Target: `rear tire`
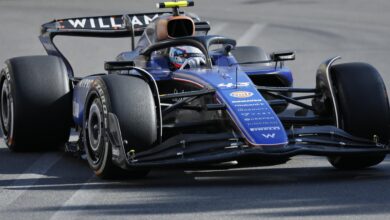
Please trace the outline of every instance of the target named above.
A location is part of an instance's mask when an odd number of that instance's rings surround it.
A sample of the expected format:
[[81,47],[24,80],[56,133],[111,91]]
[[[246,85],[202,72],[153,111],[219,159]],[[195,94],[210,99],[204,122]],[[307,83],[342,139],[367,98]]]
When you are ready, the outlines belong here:
[[62,145],[68,141],[72,121],[71,104],[71,95],[69,81],[65,65],[59,57],[49,56],[29,56],[27,57],[19,57],[7,60],[5,66],[0,75],[0,90],[1,94],[0,111],[1,126],[6,144],[11,151],[33,151],[52,148]]
[[[336,97],[339,110],[339,124],[341,128],[355,136],[373,140],[375,135],[379,137],[379,142],[383,144],[388,144],[390,137],[389,131],[390,119],[390,113],[388,100],[385,85],[380,75],[375,68],[368,64],[362,63],[348,63],[335,65],[331,67],[330,71],[336,94]],[[383,161],[386,155],[369,155],[365,156],[336,156],[328,157],[329,162],[335,167],[339,169],[361,169],[376,165]]]
[[118,178],[140,178],[146,176],[150,170],[138,169],[124,170],[114,164],[112,158],[112,147],[106,132],[108,128],[107,120],[109,112],[115,114],[119,122],[126,152],[133,150],[137,152],[148,149],[157,139],[157,118],[156,109],[151,89],[147,83],[142,79],[133,76],[112,74],[101,77],[94,81],[87,98],[88,102],[85,109],[83,128],[83,138],[84,144],[87,154],[88,163],[98,177],[107,179]]

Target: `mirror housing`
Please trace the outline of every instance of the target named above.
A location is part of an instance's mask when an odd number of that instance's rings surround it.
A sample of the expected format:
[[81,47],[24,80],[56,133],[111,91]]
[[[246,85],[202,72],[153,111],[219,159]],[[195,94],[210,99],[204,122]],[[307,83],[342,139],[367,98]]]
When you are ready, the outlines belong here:
[[276,62],[283,61],[295,60],[295,52],[293,51],[282,51],[278,52],[275,52],[270,54],[270,56],[271,60]]
[[226,44],[225,46],[224,44],[224,49],[225,55],[229,55],[230,53],[234,48],[234,46],[230,44]]
[[134,61],[106,61],[104,65],[105,70],[108,71],[128,70],[132,70],[131,69],[136,66],[135,65]]

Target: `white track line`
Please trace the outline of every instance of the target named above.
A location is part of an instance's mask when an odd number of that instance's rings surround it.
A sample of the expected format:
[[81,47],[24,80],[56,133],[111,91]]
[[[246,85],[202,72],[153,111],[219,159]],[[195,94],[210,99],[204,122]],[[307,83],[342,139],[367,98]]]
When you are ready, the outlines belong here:
[[1,133],[0,147],[0,149],[6,149],[7,147],[5,142],[3,138],[3,136]]
[[39,179],[47,177],[45,173],[62,158],[60,154],[54,153],[45,153],[36,160],[33,165],[30,166],[23,174],[19,175],[9,187],[22,185],[26,188],[14,190],[12,189],[0,189],[0,210],[6,207],[12,203],[28,190],[28,188],[35,184]]
[[[78,183],[67,183],[65,184],[50,184],[50,187],[54,187],[53,188],[57,187],[57,188],[61,187],[65,188],[66,187],[80,187],[84,186],[85,183],[82,184]],[[107,183],[103,182],[92,182],[87,184],[89,185],[87,186],[102,187],[103,187],[107,185]],[[33,186],[29,187],[30,191],[32,189],[38,189],[43,187],[47,187],[47,185],[45,184],[34,184]],[[24,186],[12,186],[12,189],[23,189],[26,187]]]
[[262,24],[256,23],[258,24],[253,24],[237,41],[237,45],[239,46],[250,45],[254,40],[258,38],[261,32],[266,28],[267,24]]
[[222,35],[224,30],[228,27],[228,23],[223,22],[221,23],[217,23],[214,25],[210,25],[212,26],[210,32],[210,34],[220,34]]
[[[92,203],[97,195],[101,194],[101,190],[104,188],[103,186],[97,189],[88,189],[88,187],[95,185],[90,182],[95,179],[95,175],[93,175],[89,180],[80,187],[80,189],[75,192],[62,206],[50,219],[53,220],[60,220],[65,219],[63,220],[79,219],[80,217],[79,213],[83,211],[83,207],[92,204]],[[79,209],[72,210],[68,210],[68,207],[76,207]]]
[[1,140],[0,145],[0,149],[7,149],[7,147],[4,142],[5,141]]

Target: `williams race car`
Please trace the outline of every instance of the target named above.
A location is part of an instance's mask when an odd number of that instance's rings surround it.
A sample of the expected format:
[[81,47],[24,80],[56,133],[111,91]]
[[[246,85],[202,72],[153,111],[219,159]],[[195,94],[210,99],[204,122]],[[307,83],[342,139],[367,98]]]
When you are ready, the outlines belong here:
[[[296,59],[291,51],[268,53],[257,47],[236,45],[236,41],[222,36],[208,35],[210,24],[191,13],[184,12],[179,8],[194,5],[193,1],[161,2],[158,7],[173,10],[151,13],[75,18],[56,20],[42,25],[40,40],[49,55],[18,57],[7,60],[0,76],[1,102],[1,126],[7,146],[13,151],[27,151],[64,146],[66,151],[84,154],[92,170],[100,177],[107,178],[122,176],[141,177],[146,175],[150,169],[161,167],[183,167],[204,168],[229,164],[233,167],[274,165],[284,163],[296,155],[309,155],[326,156],[333,166],[340,169],[359,169],[379,164],[389,152],[390,111],[386,89],[383,80],[375,68],[366,63],[352,63],[334,64],[340,57],[330,59],[321,64],[316,72],[316,88],[294,88],[291,70],[284,66],[284,62]],[[106,73],[94,74],[81,78],[75,76],[71,65],[52,41],[56,35],[109,38],[130,37],[132,49],[119,54],[114,60],[103,63]],[[72,128],[79,136],[78,141],[68,141]]]

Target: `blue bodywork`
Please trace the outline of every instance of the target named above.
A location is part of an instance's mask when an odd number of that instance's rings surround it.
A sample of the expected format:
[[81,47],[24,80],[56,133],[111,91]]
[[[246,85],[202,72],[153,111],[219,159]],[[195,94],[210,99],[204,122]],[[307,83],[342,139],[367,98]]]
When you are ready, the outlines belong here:
[[[288,139],[282,123],[263,96],[259,93],[252,78],[258,76],[274,75],[283,82],[283,86],[291,87],[293,81],[291,71],[286,68],[265,65],[260,68],[250,68],[238,65],[234,55],[218,50],[206,51],[213,63],[211,68],[171,71],[167,57],[160,54],[151,54],[145,64],[141,67],[150,73],[156,82],[169,81],[183,81],[191,83],[198,87],[204,87],[216,90],[215,97],[217,101],[226,105],[228,114],[242,135],[252,146],[275,145],[282,146],[287,144]],[[133,51],[121,53],[117,58],[118,61],[131,61],[137,59],[146,48],[162,42],[150,40],[144,29],[156,27],[152,22],[157,20],[163,13],[146,13],[121,16],[107,16],[83,18],[73,18],[53,21],[43,25],[40,39],[48,54],[62,58],[67,68],[68,74],[74,84],[73,95],[73,117],[76,127],[83,127],[84,114],[87,97],[90,87],[98,75],[92,75],[79,80],[74,79],[73,69],[68,61],[54,44],[53,39],[56,35],[65,35],[99,37],[124,37],[129,36],[133,39],[137,36],[141,37],[137,46],[133,47]],[[206,35],[210,28],[207,22],[203,22],[196,16],[194,16],[196,33],[192,40],[198,41],[208,50],[214,36],[213,44],[237,44],[234,40],[223,41],[223,37]],[[75,24],[83,19],[95,23],[111,24],[114,26],[95,27],[95,25],[84,27]],[[125,23],[126,17],[136,18],[143,22],[124,27],[118,28],[116,24]],[[128,31],[130,26],[134,32]]]
[[[216,97],[219,103],[224,103],[227,107],[227,112],[234,123],[243,136],[251,145],[258,146],[272,145],[275,146],[282,146],[288,144],[288,139],[283,125],[276,114],[265,99],[258,91],[249,76],[270,74],[277,75],[284,80],[288,86],[292,86],[292,76],[291,71],[287,68],[276,68],[273,66],[265,66],[259,69],[245,69],[240,67],[235,59],[232,55],[223,55],[209,52],[215,64],[211,69],[197,69],[170,71],[167,59],[161,56],[151,57],[151,59],[146,65],[146,70],[153,76],[156,81],[165,81],[169,80],[182,81],[193,84],[198,87],[211,88],[216,90]],[[85,101],[90,85],[97,76],[89,76],[80,81],[74,89],[73,106],[73,114],[75,125],[82,126]],[[124,52],[117,59],[124,60],[134,56],[134,52]]]
[[288,140],[282,124],[275,113],[253,84],[247,74],[237,67],[219,67],[209,70],[187,71],[178,71],[173,74],[175,79],[182,79],[195,82],[216,89],[216,94],[219,102],[223,103],[227,106],[227,110],[230,116],[246,139],[253,145],[282,145],[287,144]]
[[[208,21],[202,21],[195,14],[187,14],[193,24],[191,29],[187,18],[182,19],[182,26],[177,22],[171,22],[172,26],[179,28],[183,26],[183,30],[169,29],[169,19],[182,14],[175,7],[172,14],[164,12],[73,18],[54,20],[42,25],[40,39],[48,55],[60,57],[65,65],[73,95],[73,119],[76,130],[80,131],[80,142],[67,144],[67,150],[91,154],[86,149],[91,149],[94,153],[109,152],[101,149],[111,149],[113,164],[121,168],[133,170],[137,167],[149,169],[154,167],[190,165],[213,165],[237,160],[239,164],[268,165],[284,163],[291,157],[297,155],[309,155],[326,156],[338,161],[334,166],[347,167],[351,164],[367,166],[366,161],[376,163],[382,160],[384,155],[390,152],[389,144],[381,144],[376,134],[373,140],[353,136],[340,128],[338,101],[334,93],[331,68],[333,63],[339,56],[322,63],[317,71],[317,79],[316,88],[292,88],[293,80],[290,69],[284,68],[282,62],[295,59],[295,54],[291,52],[282,52],[267,54],[259,48],[249,46],[236,47],[236,41],[220,36],[211,36],[207,34],[210,30]],[[128,115],[118,117],[115,111],[109,112],[102,106],[104,114],[104,123],[97,123],[93,127],[87,126],[85,112],[93,112],[86,108],[96,97],[88,97],[89,93],[96,95],[95,90],[102,89],[111,76],[91,75],[84,78],[75,77],[71,65],[55,45],[53,40],[56,35],[92,37],[131,37],[132,51],[120,53],[114,62],[106,62],[105,67],[109,74],[122,74],[133,75],[124,78],[140,77],[148,83],[156,109],[156,124],[149,120],[151,129],[157,128],[156,139],[151,139],[146,146],[134,146],[137,141],[129,141],[132,137],[124,139],[120,122]],[[203,66],[182,70],[176,70],[170,65],[167,53],[168,49],[176,46],[191,46],[199,48],[205,57]],[[97,150],[92,149],[89,132],[99,128]],[[303,108],[293,112],[284,111],[289,103]],[[99,94],[102,102],[105,93],[116,92],[114,86]],[[124,130],[130,135],[137,127],[131,124]],[[115,99],[125,102],[133,95],[130,88],[129,95]],[[349,160],[355,157],[364,158],[362,165]],[[314,104],[308,105],[299,101],[305,99],[312,99]],[[292,93],[307,93],[311,95],[293,97]],[[328,112],[328,98],[333,102],[333,108]],[[104,159],[97,162],[104,161],[99,169],[108,164],[108,160]],[[212,46],[218,45],[223,47],[211,50]],[[149,123],[141,118],[137,123]],[[150,102],[148,105],[152,110],[155,106]],[[136,46],[135,37],[140,37]],[[321,82],[320,78],[327,80]]]

